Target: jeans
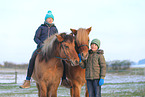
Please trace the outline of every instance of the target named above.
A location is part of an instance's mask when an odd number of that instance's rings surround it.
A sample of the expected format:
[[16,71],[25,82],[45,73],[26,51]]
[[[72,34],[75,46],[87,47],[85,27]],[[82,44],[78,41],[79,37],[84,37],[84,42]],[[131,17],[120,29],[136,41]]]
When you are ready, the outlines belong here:
[[92,79],[94,80],[87,79],[87,86],[89,94],[89,97],[101,97],[101,86],[99,86],[99,79]]
[[26,80],[30,80],[33,72],[35,61],[37,54],[37,48],[33,53],[31,59],[30,59],[28,67]]

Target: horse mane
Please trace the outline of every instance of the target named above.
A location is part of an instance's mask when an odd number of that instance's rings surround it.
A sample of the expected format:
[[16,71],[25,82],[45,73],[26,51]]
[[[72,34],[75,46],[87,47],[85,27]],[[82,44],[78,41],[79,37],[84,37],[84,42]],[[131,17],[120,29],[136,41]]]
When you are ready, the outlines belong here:
[[44,46],[43,44],[42,51],[43,55],[49,52],[46,51],[52,51],[53,49],[52,48],[53,44],[56,39],[56,37],[57,36],[53,35],[52,36],[48,38],[44,41]]
[[[56,35],[58,34],[55,34],[53,35],[50,37],[49,37],[44,41],[43,46],[41,49],[41,53],[39,54],[40,56],[39,61],[42,61],[44,58],[46,62],[49,58],[54,57],[56,51],[55,51],[58,45],[57,46],[58,43]],[[54,50],[54,48],[55,48],[55,49]]]
[[[79,28],[77,31],[76,40],[77,43],[81,45],[81,44],[85,44],[87,42],[85,41],[89,41],[87,39],[88,35],[88,31],[87,30],[83,28]],[[83,36],[83,37],[82,38],[82,36]]]
[[[47,38],[44,42],[43,47],[42,46],[41,51],[39,61],[42,61],[44,58],[47,63],[48,59],[53,58],[51,57],[56,57],[58,54],[57,50],[58,52],[59,50],[58,49],[60,48],[59,45],[60,47],[59,42],[57,39],[56,35],[57,35],[59,34],[56,34],[52,35],[53,36]],[[70,40],[70,42],[73,42],[73,37],[70,35],[66,35],[66,33],[62,33],[60,34],[61,36],[64,40],[65,41]]]

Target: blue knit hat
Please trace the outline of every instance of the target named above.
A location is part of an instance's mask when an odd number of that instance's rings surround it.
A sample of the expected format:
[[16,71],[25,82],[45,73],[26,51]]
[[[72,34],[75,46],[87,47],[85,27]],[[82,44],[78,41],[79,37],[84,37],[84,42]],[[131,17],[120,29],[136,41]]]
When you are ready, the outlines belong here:
[[54,17],[51,11],[49,10],[46,15],[45,17],[45,21],[47,18],[52,18],[54,22]]

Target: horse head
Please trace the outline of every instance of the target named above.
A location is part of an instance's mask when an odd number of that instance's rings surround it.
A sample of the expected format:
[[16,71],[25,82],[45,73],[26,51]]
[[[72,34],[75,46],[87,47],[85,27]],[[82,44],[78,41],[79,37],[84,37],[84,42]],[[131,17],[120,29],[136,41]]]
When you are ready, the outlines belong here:
[[91,30],[92,27],[91,27],[87,29],[81,28],[77,29],[79,30],[71,29],[70,29],[75,36],[76,38],[75,43],[76,41],[76,50],[78,54],[79,52],[82,58],[82,60],[86,60],[88,57],[89,43],[89,34]]
[[60,51],[59,56],[65,60],[67,61],[65,62],[70,62],[72,66],[76,66],[79,65],[79,60],[78,55],[75,49],[75,40],[73,36],[72,35],[68,35],[64,33],[63,33],[59,35],[56,35],[58,41],[60,45]]

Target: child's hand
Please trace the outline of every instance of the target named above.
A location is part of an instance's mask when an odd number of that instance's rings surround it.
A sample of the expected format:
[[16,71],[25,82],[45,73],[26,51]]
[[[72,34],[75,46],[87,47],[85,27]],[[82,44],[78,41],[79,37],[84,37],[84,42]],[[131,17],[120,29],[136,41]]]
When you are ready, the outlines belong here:
[[79,62],[81,62],[81,56],[82,55],[78,54],[79,60],[80,58]]
[[104,84],[104,79],[100,79],[99,84],[100,86]]

